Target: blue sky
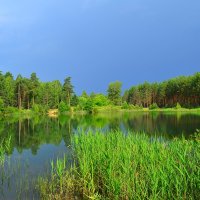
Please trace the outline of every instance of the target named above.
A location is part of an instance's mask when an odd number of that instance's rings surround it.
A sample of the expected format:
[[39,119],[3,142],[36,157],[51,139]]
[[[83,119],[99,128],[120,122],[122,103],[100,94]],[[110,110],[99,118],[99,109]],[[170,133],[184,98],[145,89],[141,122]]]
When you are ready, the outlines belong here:
[[180,75],[189,75],[194,73],[200,71],[200,0],[82,0],[0,0],[0,70],[4,72],[11,71],[15,76],[20,73],[24,76],[29,76],[31,72],[36,72],[42,81],[49,81],[57,79],[62,81],[67,76],[71,76],[76,92],[80,94],[81,90],[101,92],[106,91],[108,84],[113,81],[118,80],[123,82],[123,88],[128,88],[133,85],[147,81],[152,82],[165,80],[172,77]]

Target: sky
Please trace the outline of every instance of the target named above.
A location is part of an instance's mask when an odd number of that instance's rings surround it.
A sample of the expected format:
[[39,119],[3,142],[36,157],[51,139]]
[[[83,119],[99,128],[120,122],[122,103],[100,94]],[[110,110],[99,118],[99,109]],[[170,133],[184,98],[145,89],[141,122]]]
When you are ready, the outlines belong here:
[[26,77],[30,76],[31,72],[36,72],[41,81],[63,80],[68,76],[72,76],[72,82],[75,87],[75,91],[79,94],[84,90],[88,92],[106,92],[109,83],[118,80],[123,83],[123,89],[127,89],[134,85],[142,83],[145,81],[154,82],[158,82],[181,75],[190,75],[200,71],[200,0],[194,0],[82,0],[0,0],[0,71],[4,72],[9,71],[16,77],[17,74],[21,74]]

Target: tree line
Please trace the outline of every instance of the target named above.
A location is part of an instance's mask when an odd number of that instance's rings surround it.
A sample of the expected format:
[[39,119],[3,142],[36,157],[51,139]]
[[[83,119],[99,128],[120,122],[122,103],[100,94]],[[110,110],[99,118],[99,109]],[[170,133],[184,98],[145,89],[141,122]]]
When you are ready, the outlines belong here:
[[182,106],[187,108],[196,107],[200,106],[200,73],[195,73],[194,75],[190,76],[181,76],[159,83],[155,82],[150,84],[151,83],[146,82],[137,86],[134,86],[125,92],[123,98],[127,103],[136,105],[141,105],[144,107],[148,107],[153,104],[157,104],[160,107],[173,107],[178,103]]
[[0,73],[0,104],[3,104],[4,107],[16,107],[20,109],[30,109],[36,105],[40,105],[44,107],[51,108],[58,108],[61,101],[66,101],[70,105],[74,103],[70,100],[77,98],[73,91],[73,87],[71,83],[71,77],[67,77],[64,81],[63,85],[57,80],[50,82],[41,82],[35,73],[31,74],[30,78],[25,78],[20,75],[19,74],[15,80],[13,76],[10,72],[4,74]]
[[137,86],[133,86],[128,90],[126,90],[122,97],[122,83],[118,81],[109,84],[107,91],[107,95],[91,93],[89,96],[84,90],[81,96],[77,96],[74,91],[74,87],[71,82],[71,77],[66,77],[63,84],[58,80],[47,82],[40,81],[35,72],[28,78],[18,75],[15,80],[13,76],[10,72],[4,74],[0,71],[0,109],[14,107],[20,109],[37,109],[41,108],[46,109],[56,109],[58,108],[62,111],[68,111],[72,106],[79,110],[86,110],[92,113],[94,107],[101,106],[114,105],[123,106],[124,104],[145,107],[150,107],[150,105],[155,104],[159,107],[174,107],[178,102],[184,107],[196,107],[200,106],[200,73],[197,73],[191,76],[182,76],[159,83],[150,83],[146,82]]

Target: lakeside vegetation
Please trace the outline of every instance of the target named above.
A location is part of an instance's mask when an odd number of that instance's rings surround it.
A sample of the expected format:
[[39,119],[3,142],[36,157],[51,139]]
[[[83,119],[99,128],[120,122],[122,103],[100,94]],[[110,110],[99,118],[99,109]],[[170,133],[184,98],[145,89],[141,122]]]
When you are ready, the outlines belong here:
[[99,131],[94,132],[90,131],[88,133],[80,132],[72,137],[72,149],[74,153],[74,162],[72,161],[71,166],[66,162],[66,158],[62,159],[57,159],[56,163],[51,162],[52,172],[49,178],[40,178],[38,188],[41,194],[41,199],[69,199],[77,196],[83,199],[174,199],[199,199],[200,170],[199,169],[200,152],[199,151],[200,145],[199,132],[195,137],[188,140],[184,138],[168,141],[161,137],[149,137],[145,134],[131,133],[125,135],[121,132],[107,132],[106,134]]
[[74,87],[71,82],[71,77],[67,77],[62,85],[58,80],[50,82],[41,82],[35,73],[31,74],[30,78],[25,78],[20,75],[19,74],[15,80],[13,76],[10,72],[4,74],[0,73],[0,111],[1,115],[9,115],[14,113],[23,114],[47,114],[49,110],[53,109],[58,110],[58,113],[68,113],[81,112],[94,113],[108,109],[109,110],[145,110],[160,110],[168,109],[183,110],[182,107],[186,109],[196,108],[200,107],[200,74],[199,72],[191,76],[182,76],[159,83],[150,83],[146,82],[137,86],[134,86],[127,90],[122,95],[122,83],[118,81],[109,84],[106,95],[94,93],[88,94],[84,91],[79,97],[74,91]]
[[0,166],[2,166],[3,165],[5,161],[5,157],[6,151],[8,151],[10,147],[11,137],[10,137],[6,139],[2,139],[0,142]]
[[39,116],[35,115],[31,117],[25,118],[22,116],[11,116],[0,120],[0,141],[11,138],[11,145],[7,154],[12,155],[15,151],[22,156],[28,149],[32,155],[38,155],[43,146],[53,144],[51,145],[59,146],[63,141],[66,147],[70,146],[71,136],[80,128],[86,132],[89,129],[95,130],[104,129],[105,131],[116,130],[120,128],[125,132],[129,130],[133,132],[144,132],[150,136],[152,133],[156,133],[157,135],[162,136],[169,140],[175,137],[180,138],[183,133],[185,137],[188,138],[195,133],[196,129],[200,129],[200,112],[163,112],[112,112],[108,112],[100,112],[95,115],[83,115],[79,114],[69,115],[60,115],[55,118],[51,118],[44,116]]
[[[199,153],[199,134],[190,140],[190,136],[199,127],[200,101],[200,73],[185,77],[179,77],[160,83],[144,83],[130,88],[122,94],[122,83],[118,81],[109,84],[106,94],[87,93],[84,91],[79,97],[74,91],[74,87],[71,82],[71,77],[67,77],[62,85],[60,81],[41,82],[35,73],[31,74],[30,78],[25,78],[20,75],[15,79],[10,72],[4,74],[0,73],[0,118],[1,122],[0,129],[0,163],[4,164],[6,152],[10,156],[16,149],[19,154],[23,153],[24,149],[30,149],[33,155],[37,155],[41,146],[45,144],[59,145],[63,141],[68,149],[73,152],[74,159],[69,158],[57,159],[56,163],[51,162],[52,171],[49,178],[40,178],[39,189],[42,199],[65,199],[70,196],[88,199],[192,199],[198,198],[200,172],[198,167],[200,158]],[[194,127],[188,127],[188,118],[186,113],[190,113]],[[167,115],[176,112],[174,117],[163,116],[161,112],[167,112]],[[97,115],[85,115],[98,113],[107,116],[102,118]],[[79,126],[83,132],[74,136]],[[40,116],[47,114],[56,118],[47,118]],[[112,132],[120,127],[124,132]],[[186,134],[185,138],[180,138],[180,134]],[[160,135],[154,137],[151,132]],[[169,134],[164,139],[161,135]],[[104,133],[100,131],[104,127]],[[176,130],[179,124],[179,131]],[[128,130],[133,131],[127,134]],[[171,139],[176,137],[180,139]],[[146,134],[138,134],[144,132]]]

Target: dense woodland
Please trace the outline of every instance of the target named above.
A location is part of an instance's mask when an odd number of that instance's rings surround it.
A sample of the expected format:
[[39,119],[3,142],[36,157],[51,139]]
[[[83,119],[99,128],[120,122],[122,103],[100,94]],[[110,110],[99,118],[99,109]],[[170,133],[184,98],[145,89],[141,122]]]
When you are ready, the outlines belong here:
[[150,83],[146,82],[142,84],[132,87],[124,92],[123,96],[121,96],[122,92],[121,88],[123,83],[117,81],[112,83],[108,86],[107,95],[91,93],[89,96],[86,92],[83,92],[81,96],[77,96],[74,91],[74,88],[71,82],[71,76],[65,79],[63,85],[60,81],[44,82],[40,81],[35,72],[31,74],[30,78],[26,78],[19,75],[14,79],[13,75],[9,72],[4,74],[0,72],[0,109],[2,110],[6,108],[33,109],[37,109],[41,108],[46,109],[60,108],[60,110],[67,110],[71,107],[75,107],[78,109],[88,110],[90,111],[96,106],[118,105],[118,106],[126,104],[129,105],[133,105],[143,107],[148,107],[153,104],[155,104],[159,107],[174,107],[178,103],[183,107],[191,108],[200,106],[200,73],[197,73],[191,76],[182,76],[159,83]]
[[159,107],[173,107],[179,102],[181,106],[186,107],[196,107],[200,106],[200,73],[197,73],[192,76],[182,76],[165,81],[161,83],[155,83],[149,84],[151,83],[146,82],[143,84],[136,86],[131,87],[128,91],[125,92],[123,99],[129,103],[130,104],[136,104],[140,105],[141,103],[144,107],[148,107],[152,104],[156,102]]

